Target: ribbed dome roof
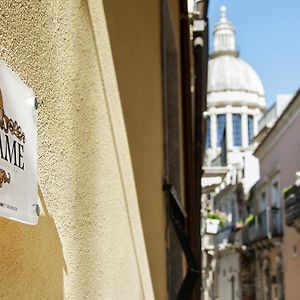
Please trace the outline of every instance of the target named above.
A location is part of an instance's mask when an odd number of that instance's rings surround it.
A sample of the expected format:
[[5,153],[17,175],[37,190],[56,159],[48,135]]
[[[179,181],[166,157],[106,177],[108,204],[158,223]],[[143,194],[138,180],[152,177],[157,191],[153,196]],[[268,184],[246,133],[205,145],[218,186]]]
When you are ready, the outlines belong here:
[[222,56],[218,56],[214,58],[209,61],[208,76],[208,93],[214,92],[233,91],[237,91],[253,93],[258,94],[256,95],[264,97],[264,91],[262,83],[256,72],[255,72],[251,66],[241,59],[233,56],[226,55]]

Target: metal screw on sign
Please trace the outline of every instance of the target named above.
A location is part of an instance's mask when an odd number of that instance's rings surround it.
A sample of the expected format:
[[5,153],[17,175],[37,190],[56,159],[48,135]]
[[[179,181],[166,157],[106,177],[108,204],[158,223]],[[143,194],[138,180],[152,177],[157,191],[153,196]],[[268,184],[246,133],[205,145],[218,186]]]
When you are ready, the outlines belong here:
[[40,208],[38,204],[35,204],[36,208],[36,212],[37,216],[40,216]]
[[35,98],[35,103],[34,103],[36,111],[38,108],[38,101],[36,97]]

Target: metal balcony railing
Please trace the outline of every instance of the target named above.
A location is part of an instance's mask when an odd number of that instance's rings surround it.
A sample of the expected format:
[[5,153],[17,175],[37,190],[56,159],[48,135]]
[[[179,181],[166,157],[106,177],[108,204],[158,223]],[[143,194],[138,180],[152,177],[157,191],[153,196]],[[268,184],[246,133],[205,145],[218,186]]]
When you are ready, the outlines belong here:
[[248,224],[244,226],[242,235],[243,239],[243,245],[250,245],[258,241],[265,239],[270,239],[275,237],[279,237],[283,234],[282,227],[281,212],[280,208],[274,207],[269,207],[257,214]]
[[217,234],[214,237],[214,242],[215,246],[217,246],[223,244],[230,244],[234,243],[235,239],[235,235],[234,228],[232,225],[227,225],[227,226],[219,230]]
[[256,237],[256,224],[255,219],[251,221],[243,228],[242,236],[243,242],[243,244],[248,245],[252,244],[255,241]]
[[289,226],[293,225],[294,221],[300,220],[300,187],[294,186],[293,185],[285,194],[285,210],[286,224]]
[[266,209],[258,214],[256,218],[257,220],[257,226],[256,239],[260,239],[268,236],[269,230],[270,230],[269,227],[270,220],[269,209]]

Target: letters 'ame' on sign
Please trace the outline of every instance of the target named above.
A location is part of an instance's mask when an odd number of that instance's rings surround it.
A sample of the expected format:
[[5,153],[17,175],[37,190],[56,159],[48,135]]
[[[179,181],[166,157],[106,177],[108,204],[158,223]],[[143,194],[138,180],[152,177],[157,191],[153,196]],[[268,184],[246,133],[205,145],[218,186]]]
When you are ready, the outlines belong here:
[[32,90],[14,73],[0,60],[0,216],[30,224],[36,224],[38,219],[36,211],[38,203],[37,196],[37,121],[35,105],[35,97]]

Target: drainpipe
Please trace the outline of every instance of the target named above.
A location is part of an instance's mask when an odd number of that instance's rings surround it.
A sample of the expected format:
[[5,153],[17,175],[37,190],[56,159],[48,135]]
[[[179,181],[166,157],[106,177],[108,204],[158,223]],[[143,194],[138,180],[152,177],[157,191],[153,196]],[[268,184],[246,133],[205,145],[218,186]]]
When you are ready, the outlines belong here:
[[[205,30],[200,32],[196,32],[194,38],[194,48],[192,48],[190,36],[190,20],[188,14],[186,0],[180,0],[180,39],[182,95],[183,121],[184,153],[185,204],[187,215],[187,235],[189,243],[194,259],[194,266],[188,266],[188,271],[183,284],[186,288],[188,285],[191,292],[188,299],[201,300],[202,273],[201,275],[201,236],[200,232],[201,216],[201,182],[204,147],[204,134],[205,126],[203,118],[203,112],[206,106],[206,82],[207,62],[208,58],[207,53],[207,26]],[[200,1],[203,6],[201,12],[204,16],[204,22],[207,25],[207,10],[208,0]],[[192,98],[191,89],[191,71],[196,79],[193,83],[195,86],[195,94]],[[194,69],[192,72],[192,60],[191,53],[194,53]],[[178,299],[182,299],[179,294]]]

